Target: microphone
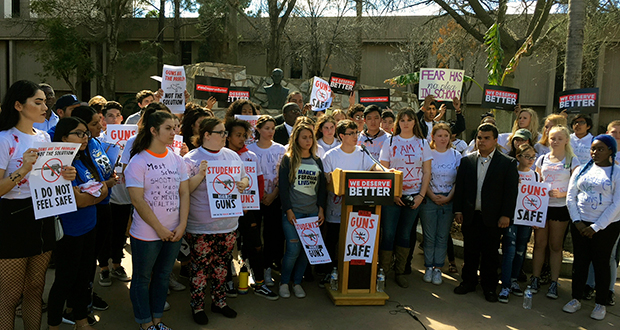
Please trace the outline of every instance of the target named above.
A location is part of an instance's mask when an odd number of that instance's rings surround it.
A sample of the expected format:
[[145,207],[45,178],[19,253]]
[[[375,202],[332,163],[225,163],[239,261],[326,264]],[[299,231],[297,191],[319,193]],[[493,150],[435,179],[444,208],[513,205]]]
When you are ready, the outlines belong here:
[[367,149],[365,145],[361,144],[360,147],[361,145],[362,152],[366,153],[376,165],[378,165],[384,172],[388,172],[388,171],[379,161],[375,159],[372,155]]

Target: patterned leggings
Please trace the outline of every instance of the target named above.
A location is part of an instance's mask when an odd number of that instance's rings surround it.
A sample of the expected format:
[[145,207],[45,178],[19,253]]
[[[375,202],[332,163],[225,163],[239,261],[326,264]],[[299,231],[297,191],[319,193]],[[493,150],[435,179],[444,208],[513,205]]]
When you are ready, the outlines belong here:
[[232,257],[232,252],[236,239],[235,232],[221,234],[194,234],[186,233],[185,238],[190,247],[191,263],[190,285],[191,303],[191,307],[195,310],[204,310],[205,298],[205,288],[209,279],[211,280],[211,297],[216,306],[221,307],[226,306],[226,290],[225,286],[227,271],[227,267]]

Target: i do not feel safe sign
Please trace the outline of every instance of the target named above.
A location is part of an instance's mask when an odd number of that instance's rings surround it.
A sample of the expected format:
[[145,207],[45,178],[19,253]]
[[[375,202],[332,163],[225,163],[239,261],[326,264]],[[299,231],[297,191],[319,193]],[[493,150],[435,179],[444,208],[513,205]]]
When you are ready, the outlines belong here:
[[546,183],[532,182],[523,182],[519,184],[519,193],[517,199],[517,203],[514,215],[514,224],[517,225],[533,226],[538,227],[545,227],[546,223],[546,217],[549,199],[550,184]]
[[37,219],[73,212],[77,210],[77,206],[71,181],[64,179],[61,174],[61,170],[66,166],[71,164],[80,147],[80,143],[70,143],[56,142],[54,143],[36,143],[33,147],[38,149],[38,157],[29,176],[30,190],[32,197],[33,206],[36,220]]
[[379,216],[376,214],[372,214],[368,211],[360,211],[358,212],[350,212],[348,220],[346,238],[344,260],[362,264],[368,263],[372,263],[374,253],[377,230],[379,223]]

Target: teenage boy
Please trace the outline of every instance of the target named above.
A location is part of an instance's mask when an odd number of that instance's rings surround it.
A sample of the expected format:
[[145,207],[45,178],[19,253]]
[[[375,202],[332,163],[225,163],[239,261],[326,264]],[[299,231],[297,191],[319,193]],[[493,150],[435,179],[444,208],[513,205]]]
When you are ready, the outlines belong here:
[[393,133],[393,129],[394,125],[395,117],[394,113],[390,110],[386,110],[385,112],[384,110],[381,116],[381,127],[386,133],[391,134]]
[[381,128],[381,123],[382,109],[375,105],[371,105],[366,107],[363,113],[364,121],[366,125],[366,129],[361,132],[358,139],[358,145],[364,145],[375,159],[379,159],[379,155],[384,142],[391,136]]
[[574,153],[578,158],[581,164],[587,164],[591,158],[590,154],[590,150],[594,137],[589,131],[593,126],[592,119],[588,116],[583,114],[579,114],[571,120],[571,126],[574,132],[570,136],[570,142]]
[[[56,113],[60,119],[71,117],[72,110],[78,107],[81,103],[75,95],[71,94],[67,94],[60,97],[56,102],[54,106]],[[51,139],[53,139],[55,131],[56,126],[55,125],[49,129],[48,133]]]
[[[358,128],[356,123],[348,118],[337,123],[336,134],[342,142],[340,146],[332,149],[327,152],[323,159],[323,163],[328,183],[331,183],[331,173],[337,168],[344,170],[357,170],[366,171],[373,170],[375,165],[368,155],[362,151],[361,147],[357,145]],[[333,267],[337,265],[336,260],[338,253],[338,241],[340,230],[342,196],[337,196],[332,192],[328,190],[328,199],[326,211],[326,228],[325,243],[329,254],[332,258],[332,263],[321,265],[322,272],[326,274],[325,278],[319,282],[319,287],[324,287],[325,284],[329,282],[330,272]]]
[[156,101],[156,94],[149,90],[142,90],[136,94],[136,101],[140,109],[141,110],[129,116],[124,124],[137,124],[143,112],[143,109],[151,103]]
[[60,118],[54,113],[53,108],[54,104],[56,100],[54,91],[51,85],[44,83],[38,85],[45,94],[46,98],[46,105],[48,108],[46,114],[46,120],[42,123],[34,123],[33,127],[40,130],[47,131],[56,126]]
[[356,123],[358,128],[358,132],[360,132],[364,127],[364,114],[365,108],[363,105],[359,104],[353,104],[349,109],[348,113],[348,117]]

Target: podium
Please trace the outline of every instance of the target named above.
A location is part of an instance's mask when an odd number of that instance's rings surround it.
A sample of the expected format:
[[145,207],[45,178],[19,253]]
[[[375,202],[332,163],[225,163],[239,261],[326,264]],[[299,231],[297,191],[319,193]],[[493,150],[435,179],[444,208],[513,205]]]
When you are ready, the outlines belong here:
[[[389,296],[384,292],[377,292],[376,287],[378,264],[379,231],[381,218],[381,205],[389,205],[394,202],[394,196],[402,196],[402,172],[358,171],[345,171],[337,169],[332,172],[332,182],[327,188],[338,196],[342,196],[342,208],[340,228],[338,256],[338,290],[334,291],[326,284],[326,289],[329,296],[335,305],[384,305]],[[356,212],[366,220],[370,217],[379,216],[375,224],[373,220],[367,228],[374,231],[374,245],[363,241],[363,236],[372,237],[367,230],[363,230],[362,236],[355,232],[359,229],[358,224],[353,227],[349,220],[351,212]],[[350,228],[357,240],[361,239],[365,244],[352,243],[353,236],[347,245],[347,234]],[[372,262],[366,262],[369,258],[368,252],[372,254]],[[370,252],[370,244],[373,248]],[[360,254],[366,258],[361,258]]]

